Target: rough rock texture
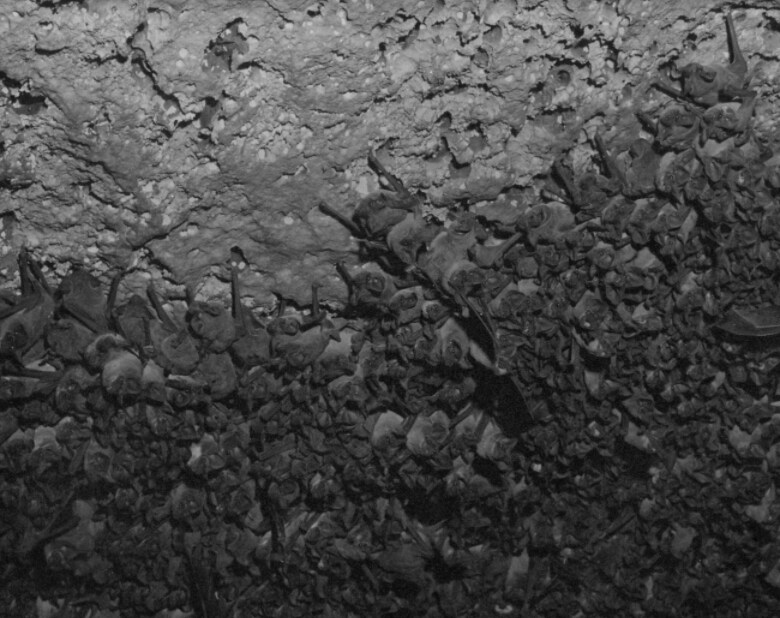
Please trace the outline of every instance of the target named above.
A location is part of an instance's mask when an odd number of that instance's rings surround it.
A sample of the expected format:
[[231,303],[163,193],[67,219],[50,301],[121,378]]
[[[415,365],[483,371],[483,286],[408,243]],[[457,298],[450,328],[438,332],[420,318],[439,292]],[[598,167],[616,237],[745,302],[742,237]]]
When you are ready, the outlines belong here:
[[[347,214],[357,199],[378,188],[377,176],[366,165],[370,148],[409,188],[425,193],[435,206],[476,205],[487,200],[514,200],[521,210],[537,195],[552,162],[569,151],[577,169],[594,165],[592,137],[600,129],[613,148],[624,147],[641,129],[633,112],[655,110],[669,98],[649,86],[652,78],[671,79],[675,63],[726,61],[725,1],[623,1],[390,1],[84,0],[4,0],[0,18],[0,219],[1,273],[12,286],[17,248],[26,244],[59,276],[78,262],[106,275],[120,267],[130,269],[125,285],[137,289],[150,276],[176,294],[189,284],[204,298],[227,295],[227,251],[238,244],[249,262],[246,293],[259,305],[272,303],[274,290],[303,302],[313,281],[323,284],[322,296],[340,302],[347,296],[333,264],[341,258],[354,263],[357,244],[343,227],[317,209],[321,199]],[[734,15],[742,47],[754,72],[752,85],[761,93],[758,123],[770,124],[777,99],[780,11],[770,1],[742,3]]]

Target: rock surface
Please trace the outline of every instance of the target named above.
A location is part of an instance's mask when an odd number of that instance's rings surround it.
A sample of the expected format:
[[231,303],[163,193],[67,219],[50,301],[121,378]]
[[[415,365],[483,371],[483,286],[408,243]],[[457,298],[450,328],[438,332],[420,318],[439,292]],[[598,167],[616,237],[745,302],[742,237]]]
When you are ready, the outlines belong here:
[[[202,298],[226,297],[229,285],[228,252],[239,246],[247,259],[245,293],[258,305],[272,305],[275,292],[305,303],[312,283],[322,283],[321,297],[343,303],[347,292],[333,265],[340,259],[355,263],[358,244],[341,225],[318,210],[322,200],[346,214],[360,198],[380,187],[366,161],[369,149],[412,190],[425,194],[434,206],[451,208],[503,199],[523,210],[537,196],[553,161],[566,154],[579,170],[596,165],[592,138],[598,130],[613,148],[623,148],[642,130],[634,112],[655,110],[669,98],[650,86],[654,78],[672,83],[675,65],[727,62],[725,2],[563,1],[357,2],[274,0],[265,3],[230,0],[5,0],[0,22],[0,281],[15,287],[15,257],[20,246],[31,248],[57,278],[81,262],[107,277],[119,268],[129,269],[125,290],[141,288],[150,277],[175,296],[189,285]],[[780,9],[767,1],[749,3],[733,13],[741,45],[753,71],[752,86],[761,94],[758,123],[772,130],[777,91]]]

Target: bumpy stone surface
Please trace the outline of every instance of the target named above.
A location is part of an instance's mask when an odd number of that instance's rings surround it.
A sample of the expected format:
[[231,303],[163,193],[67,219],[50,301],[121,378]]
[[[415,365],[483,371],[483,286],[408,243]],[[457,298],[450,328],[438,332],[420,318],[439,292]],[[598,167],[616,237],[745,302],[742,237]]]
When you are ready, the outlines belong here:
[[[12,286],[17,248],[26,244],[59,276],[74,263],[87,263],[94,273],[130,268],[126,286],[138,288],[150,277],[171,287],[189,285],[205,298],[227,295],[229,247],[240,246],[248,261],[245,293],[260,305],[272,303],[274,290],[303,303],[313,282],[321,283],[324,298],[342,302],[347,295],[333,265],[340,258],[354,263],[357,244],[344,228],[317,209],[321,199],[347,214],[358,199],[379,187],[365,159],[370,148],[412,190],[424,192],[435,206],[477,205],[489,200],[510,200],[521,210],[537,195],[553,160],[569,151],[578,170],[593,165],[592,135],[601,130],[612,147],[624,147],[641,129],[633,112],[655,110],[669,99],[649,86],[652,78],[666,79],[673,64],[726,62],[724,2],[626,1],[476,1],[438,2],[165,0],[4,0],[0,18],[0,173],[1,273]],[[752,84],[761,94],[758,123],[770,124],[776,102],[780,12],[768,1],[747,3],[734,14],[740,42],[754,72]]]

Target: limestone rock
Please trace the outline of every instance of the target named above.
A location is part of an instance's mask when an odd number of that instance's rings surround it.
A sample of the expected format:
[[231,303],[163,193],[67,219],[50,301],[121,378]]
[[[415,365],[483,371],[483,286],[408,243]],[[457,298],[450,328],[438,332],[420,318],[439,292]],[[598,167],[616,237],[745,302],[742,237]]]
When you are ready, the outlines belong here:
[[[239,245],[249,264],[242,278],[257,305],[271,304],[274,290],[298,302],[306,302],[312,282],[322,283],[321,296],[342,303],[347,293],[333,266],[337,260],[355,261],[356,243],[345,229],[317,209],[321,199],[344,212],[379,185],[366,160],[370,148],[412,190],[424,193],[436,208],[479,204],[537,193],[554,159],[571,150],[575,166],[593,165],[592,137],[597,129],[619,144],[641,131],[633,112],[655,110],[669,99],[649,86],[652,79],[666,79],[673,62],[726,62],[724,2],[584,1],[457,0],[452,2],[372,1],[104,0],[5,0],[0,22],[0,280],[13,287],[17,248],[26,244],[59,277],[74,263],[84,263],[107,278],[116,268],[132,269],[125,286],[140,289],[148,278],[194,288],[201,298],[224,297],[229,292],[228,251]],[[775,105],[780,10],[767,0],[734,12],[740,41],[754,71],[753,86],[762,94],[759,122],[774,123],[768,111]]]

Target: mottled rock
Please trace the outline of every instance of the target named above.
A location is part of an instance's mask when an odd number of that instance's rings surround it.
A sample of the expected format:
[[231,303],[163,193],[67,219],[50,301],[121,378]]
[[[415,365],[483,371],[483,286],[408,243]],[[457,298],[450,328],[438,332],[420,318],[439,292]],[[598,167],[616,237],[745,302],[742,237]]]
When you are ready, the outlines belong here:
[[[333,264],[358,249],[347,231],[317,208],[321,199],[346,213],[359,198],[378,188],[378,179],[366,164],[369,148],[412,190],[426,193],[435,207],[446,207],[454,202],[480,204],[538,191],[553,160],[572,148],[575,167],[593,166],[595,129],[619,145],[640,134],[633,111],[657,109],[668,97],[648,87],[653,78],[665,79],[672,62],[725,60],[724,2],[563,1],[382,2],[189,0],[6,0],[0,19],[0,234],[0,272],[12,286],[16,250],[25,244],[60,276],[75,262],[105,275],[118,268],[132,268],[123,293],[141,288],[148,277],[195,288],[200,298],[228,295],[228,251],[241,246],[249,264],[241,281],[256,304],[271,304],[274,290],[304,304],[312,282],[320,282],[322,298],[343,302],[347,294]],[[753,86],[762,93],[759,121],[769,123],[776,89],[779,10],[766,0],[734,14],[741,44],[754,70]]]

